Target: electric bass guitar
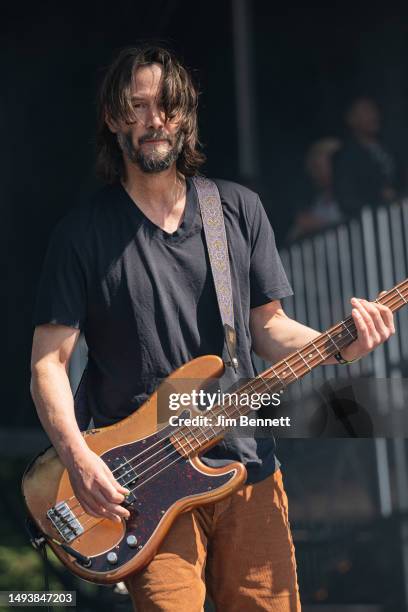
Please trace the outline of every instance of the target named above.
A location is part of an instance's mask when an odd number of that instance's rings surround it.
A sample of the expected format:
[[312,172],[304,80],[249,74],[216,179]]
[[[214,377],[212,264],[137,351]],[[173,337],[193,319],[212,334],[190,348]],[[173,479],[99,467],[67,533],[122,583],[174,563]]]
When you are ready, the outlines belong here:
[[[170,391],[189,393],[197,389],[197,380],[203,381],[202,388],[223,374],[224,365],[220,357],[209,355],[194,359],[173,372],[141,407],[127,418],[109,427],[83,432],[87,445],[104,460],[119,483],[129,489],[130,494],[124,502],[130,513],[130,518],[119,523],[87,514],[75,496],[67,473],[54,448],[50,447],[33,460],[23,476],[22,489],[27,509],[37,534],[36,540],[46,542],[66,567],[81,578],[101,584],[116,583],[145,567],[153,557],[177,516],[184,511],[225,498],[246,482],[246,468],[236,461],[220,468],[209,468],[200,459],[200,454],[219,442],[227,432],[223,425],[171,425],[160,417],[160,404]],[[357,331],[350,316],[271,367],[233,393],[241,394],[280,392],[356,339]],[[395,311],[408,303],[408,278],[376,300]],[[231,402],[212,407],[211,416],[225,416],[225,421],[249,414],[250,407]],[[173,414],[183,418],[195,415],[192,407],[183,407]]]

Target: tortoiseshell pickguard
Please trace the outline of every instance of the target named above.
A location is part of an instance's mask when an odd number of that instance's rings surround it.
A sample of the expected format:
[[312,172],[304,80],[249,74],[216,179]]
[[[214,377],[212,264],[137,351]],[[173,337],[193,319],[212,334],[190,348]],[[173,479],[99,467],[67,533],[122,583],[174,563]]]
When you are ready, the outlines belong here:
[[[112,470],[119,481],[132,491],[131,503],[127,506],[131,514],[130,518],[126,521],[126,531],[122,539],[117,545],[101,554],[91,557],[93,563],[89,569],[93,572],[107,572],[119,567],[134,558],[144,547],[169,509],[177,500],[217,489],[233,478],[236,470],[217,476],[209,475],[198,470],[188,460],[179,454],[168,439],[174,428],[167,427],[159,432],[139,441],[112,449],[101,456]],[[116,465],[131,462],[129,470],[122,468],[122,472],[135,470],[137,478],[134,484],[124,480],[135,475],[131,472],[119,480]],[[118,558],[117,564],[113,565],[108,562],[107,557],[108,552],[115,552]],[[126,540],[131,534],[137,537],[137,545],[131,549]]]

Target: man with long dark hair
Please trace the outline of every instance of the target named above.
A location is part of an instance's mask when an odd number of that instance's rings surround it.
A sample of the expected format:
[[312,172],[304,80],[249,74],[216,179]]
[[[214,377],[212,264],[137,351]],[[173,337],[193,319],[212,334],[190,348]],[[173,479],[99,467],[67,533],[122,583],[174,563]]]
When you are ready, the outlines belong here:
[[[196,356],[208,354],[222,355],[224,340],[195,188],[191,180],[204,161],[197,137],[197,92],[189,74],[173,54],[162,48],[145,46],[123,50],[110,67],[100,90],[97,170],[107,184],[85,207],[68,215],[54,232],[42,275],[35,316],[36,324],[32,361],[32,393],[41,420],[69,474],[75,494],[87,514],[119,521],[130,515],[122,503],[127,490],[120,486],[102,459],[88,448],[75,420],[73,399],[67,374],[69,361],[80,331],[84,332],[89,349],[87,400],[96,427],[112,424],[134,412],[173,370]],[[136,609],[198,612],[203,609],[206,587],[217,608],[226,612],[264,610],[280,612],[300,610],[293,543],[289,528],[287,502],[273,438],[251,438],[229,438],[205,454],[210,466],[238,459],[246,465],[248,478],[244,486],[228,498],[179,515],[148,568],[126,580]],[[274,363],[318,336],[317,332],[285,316],[279,300],[292,293],[275,247],[273,231],[256,193],[228,181],[216,181],[221,197],[227,235],[234,300],[239,376],[253,378],[251,351]],[[352,312],[359,338],[342,352],[347,361],[361,356],[389,337],[394,330],[391,311],[384,306],[354,299]]]

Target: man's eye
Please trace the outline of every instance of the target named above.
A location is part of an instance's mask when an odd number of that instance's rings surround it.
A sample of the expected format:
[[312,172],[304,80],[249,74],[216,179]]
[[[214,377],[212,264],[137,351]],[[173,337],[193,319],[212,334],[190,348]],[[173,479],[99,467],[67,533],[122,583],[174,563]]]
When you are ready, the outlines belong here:
[[147,103],[143,102],[133,102],[132,105],[134,109],[143,109],[147,108]]

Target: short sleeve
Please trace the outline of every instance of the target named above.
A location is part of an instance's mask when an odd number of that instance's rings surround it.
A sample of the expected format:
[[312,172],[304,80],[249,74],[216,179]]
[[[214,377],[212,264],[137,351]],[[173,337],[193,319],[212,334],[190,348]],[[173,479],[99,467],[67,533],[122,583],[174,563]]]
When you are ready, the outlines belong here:
[[280,299],[294,294],[286,275],[276,247],[274,233],[268,218],[260,200],[258,196],[256,203],[254,218],[252,223],[251,232],[251,252],[250,275],[250,292],[251,308],[257,307],[276,299]]
[[86,310],[86,281],[83,264],[80,253],[74,242],[73,229],[70,223],[65,219],[57,226],[52,235],[45,259],[38,289],[34,315],[34,325],[50,324],[60,324],[79,329],[83,328]]

